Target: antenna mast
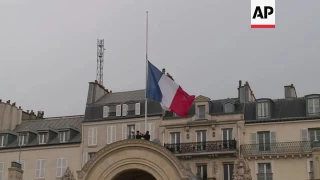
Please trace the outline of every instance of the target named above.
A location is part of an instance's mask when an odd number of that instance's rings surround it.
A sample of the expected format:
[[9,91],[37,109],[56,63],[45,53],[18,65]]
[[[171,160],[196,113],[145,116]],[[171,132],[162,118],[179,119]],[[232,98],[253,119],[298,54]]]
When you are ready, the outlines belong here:
[[97,69],[96,80],[97,80],[99,84],[103,85],[103,72],[104,56],[104,52],[105,48],[104,47],[104,39],[97,39]]

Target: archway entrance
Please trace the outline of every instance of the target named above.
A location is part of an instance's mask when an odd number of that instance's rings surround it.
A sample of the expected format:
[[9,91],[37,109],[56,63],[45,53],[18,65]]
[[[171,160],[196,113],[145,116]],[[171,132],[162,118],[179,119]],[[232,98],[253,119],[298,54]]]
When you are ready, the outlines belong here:
[[137,169],[129,169],[131,170],[126,170],[122,172],[115,176],[112,180],[156,180],[156,178],[149,173],[145,171]]
[[186,170],[178,158],[175,156],[168,150],[159,144],[149,141],[137,139],[130,139],[116,142],[106,146],[100,150],[89,160],[78,174],[78,180],[127,180],[146,180],[189,180],[194,177],[190,171]]

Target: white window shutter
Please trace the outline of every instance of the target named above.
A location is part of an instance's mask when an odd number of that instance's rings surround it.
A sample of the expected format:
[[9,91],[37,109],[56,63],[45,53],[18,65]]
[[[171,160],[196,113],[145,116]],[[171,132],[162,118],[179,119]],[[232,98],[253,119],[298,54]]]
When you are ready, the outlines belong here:
[[90,126],[88,129],[88,146],[92,145],[92,129]]
[[128,125],[124,124],[122,126],[122,140],[127,139],[127,126]]
[[135,106],[135,115],[140,115],[140,103],[136,103]]
[[88,159],[88,152],[83,152],[82,166],[83,167],[86,163]]
[[107,126],[107,144],[110,144],[112,139],[112,130],[111,126]]
[[97,127],[93,128],[94,132],[93,133],[93,145],[97,145],[97,140],[98,134]]
[[112,126],[112,143],[116,141],[116,126]]
[[251,133],[251,144],[257,144],[257,134],[255,133]]
[[109,116],[109,107],[108,106],[104,106],[103,109],[103,117],[105,118]]
[[258,117],[261,117],[262,113],[261,110],[262,112],[262,106],[261,108],[262,104],[260,103],[258,103],[258,109],[257,107],[258,111]]
[[117,105],[116,108],[116,116],[121,116],[121,105]]
[[122,111],[122,116],[127,116],[128,112],[128,105],[127,104],[123,104]]
[[270,132],[270,142],[272,143],[276,143],[276,132]]
[[301,141],[308,141],[308,130],[306,129],[301,129],[300,132]]

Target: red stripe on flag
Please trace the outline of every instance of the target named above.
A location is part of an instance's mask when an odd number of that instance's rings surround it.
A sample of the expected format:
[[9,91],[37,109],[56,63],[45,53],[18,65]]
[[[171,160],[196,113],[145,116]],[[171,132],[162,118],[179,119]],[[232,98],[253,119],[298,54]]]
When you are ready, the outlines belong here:
[[188,94],[179,86],[174,97],[170,106],[171,111],[172,111],[178,115],[178,116],[182,117],[186,117],[188,116],[188,112],[195,99],[195,96],[193,95],[189,96],[191,95]]
[[275,25],[251,25],[251,28],[275,28]]

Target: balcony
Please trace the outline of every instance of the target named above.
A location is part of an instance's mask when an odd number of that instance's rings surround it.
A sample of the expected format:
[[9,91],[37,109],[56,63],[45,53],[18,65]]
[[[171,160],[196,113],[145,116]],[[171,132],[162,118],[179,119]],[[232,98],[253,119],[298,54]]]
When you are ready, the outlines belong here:
[[290,154],[294,155],[295,154],[304,154],[311,153],[312,148],[314,144],[308,141],[296,141],[294,142],[283,142],[271,143],[251,144],[247,144],[241,145],[241,151],[244,156],[274,155],[285,155]]
[[273,173],[258,173],[257,176],[257,180],[273,180]]
[[211,154],[216,152],[221,153],[226,152],[230,152],[234,153],[235,150],[236,152],[236,141],[234,140],[228,140],[226,141],[216,141],[196,142],[188,143],[168,144],[164,144],[164,148],[165,147],[173,153],[177,155],[181,154],[182,155],[186,155],[190,154],[197,153]]

